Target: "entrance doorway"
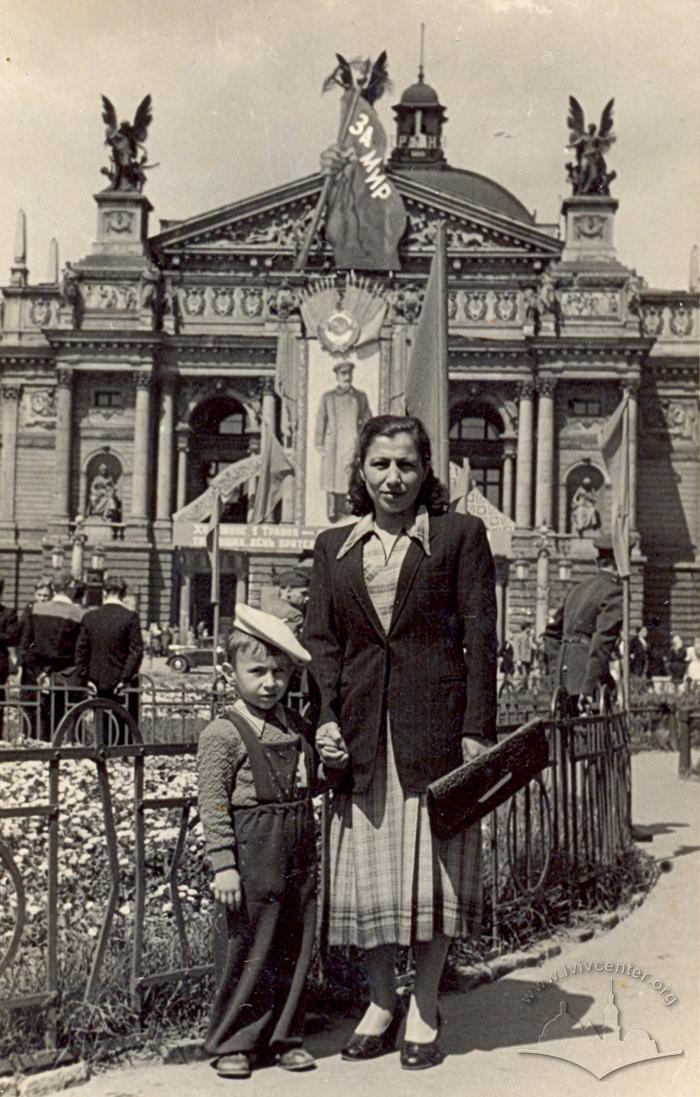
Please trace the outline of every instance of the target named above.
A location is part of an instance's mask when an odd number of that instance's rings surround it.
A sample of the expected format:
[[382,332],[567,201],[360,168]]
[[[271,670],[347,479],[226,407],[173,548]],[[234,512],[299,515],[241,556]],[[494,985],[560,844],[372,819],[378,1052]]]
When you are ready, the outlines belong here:
[[[247,413],[242,404],[233,397],[226,396],[207,399],[197,406],[190,419],[190,459],[188,465],[187,501],[191,501],[205,491],[212,479],[226,467],[246,457],[259,443],[258,436],[247,432]],[[249,503],[245,483],[236,490],[233,498],[224,506],[221,519],[222,523],[246,523]]]

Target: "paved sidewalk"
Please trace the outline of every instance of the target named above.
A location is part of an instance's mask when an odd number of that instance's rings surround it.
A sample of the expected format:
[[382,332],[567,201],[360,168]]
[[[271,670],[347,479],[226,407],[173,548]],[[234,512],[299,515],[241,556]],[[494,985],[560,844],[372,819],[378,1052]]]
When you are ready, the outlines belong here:
[[[150,1064],[99,1073],[77,1091],[84,1097],[195,1097],[201,1093],[217,1097],[234,1089],[258,1097],[333,1095],[340,1097],[409,1097],[431,1090],[445,1097],[507,1097],[509,1092],[576,1097],[599,1092],[607,1097],[636,1097],[646,1088],[657,1097],[695,1097],[700,1091],[698,1044],[700,865],[700,784],[676,779],[677,754],[647,753],[633,758],[634,819],[655,831],[655,842],[644,847],[669,867],[645,903],[613,929],[582,944],[571,940],[557,957],[538,968],[525,968],[467,993],[443,998],[445,1062],[438,1068],[416,1074],[400,1070],[397,1054],[364,1064],[343,1063],[337,1053],[352,1024],[309,1039],[308,1046],[318,1057],[318,1069],[304,1075],[288,1075],[273,1067],[257,1071],[250,1080],[241,1082],[220,1080],[206,1061],[185,1065]],[[601,1081],[579,1065],[550,1056],[581,1058],[589,1068],[611,1069],[624,1061],[629,1048],[635,1059],[653,1054],[654,1058],[615,1070]],[[535,1050],[543,1026],[561,1014],[545,1035],[547,1056],[519,1053],[520,1048]],[[595,969],[608,963],[629,966],[629,974]],[[607,1005],[612,980],[615,1003]],[[674,1004],[664,1004],[672,994],[678,998]],[[655,980],[667,990],[653,989]]]

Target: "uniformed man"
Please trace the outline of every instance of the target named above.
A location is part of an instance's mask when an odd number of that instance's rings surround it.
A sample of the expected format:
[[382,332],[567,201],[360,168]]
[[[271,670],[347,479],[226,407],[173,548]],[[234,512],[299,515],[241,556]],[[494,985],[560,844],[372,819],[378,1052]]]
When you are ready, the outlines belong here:
[[334,522],[347,513],[346,500],[350,476],[350,469],[355,453],[358,436],[364,424],[372,415],[366,392],[353,387],[354,364],[348,360],[334,364],[333,369],[336,375],[336,388],[323,393],[317,411],[315,431],[315,445],[321,456],[321,488],[326,494],[328,520]]
[[574,586],[544,632],[545,645],[551,666],[557,653],[556,663],[558,684],[566,691],[573,711],[586,709],[598,687],[607,686],[614,690],[615,684],[608,667],[621,632],[623,620],[623,602],[622,583],[616,571],[611,536],[603,535],[596,540],[595,545],[598,551],[598,571]]

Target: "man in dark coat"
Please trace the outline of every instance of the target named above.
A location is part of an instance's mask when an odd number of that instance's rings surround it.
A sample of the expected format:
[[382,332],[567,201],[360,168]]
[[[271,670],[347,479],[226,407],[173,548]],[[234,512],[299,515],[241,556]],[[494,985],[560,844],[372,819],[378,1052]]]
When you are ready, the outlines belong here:
[[[27,683],[40,685],[48,679],[51,689],[49,694],[42,692],[40,710],[40,737],[49,740],[65,712],[66,706],[80,701],[80,694],[66,688],[77,684],[75,673],[75,647],[85,609],[72,601],[72,593],[75,581],[68,570],[54,575],[52,583],[54,595],[51,601],[36,603],[25,619],[20,642],[20,656]],[[61,676],[57,681],[55,675]]]
[[585,707],[599,686],[616,688],[608,667],[621,632],[623,619],[623,598],[621,581],[616,572],[611,538],[602,536],[596,542],[598,553],[598,572],[575,585],[545,630],[544,638],[551,665],[553,655],[558,648],[557,671],[558,684],[564,688],[574,709]]
[[104,585],[104,601],[102,606],[88,611],[85,615],[76,647],[76,670],[78,679],[82,685],[92,684],[98,697],[116,699],[124,704],[124,690],[132,685],[143,658],[143,641],[138,614],[124,606],[123,599],[127,591],[127,585],[123,578],[116,576],[106,578]]
[[7,699],[6,684],[10,671],[10,654],[9,649],[17,643],[19,630],[17,614],[14,608],[6,606],[1,602],[4,590],[4,580],[0,578],[0,737],[2,737],[4,718],[4,710],[1,706]]

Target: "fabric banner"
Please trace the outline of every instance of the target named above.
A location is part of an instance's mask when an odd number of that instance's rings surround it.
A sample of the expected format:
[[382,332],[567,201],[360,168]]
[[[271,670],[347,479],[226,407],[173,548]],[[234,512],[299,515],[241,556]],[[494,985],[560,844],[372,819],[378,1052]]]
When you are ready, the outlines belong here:
[[[325,227],[326,237],[333,246],[335,266],[340,269],[373,270],[400,270],[397,246],[406,226],[406,213],[402,199],[384,169],[384,160],[387,149],[387,136],[373,107],[361,96],[355,104],[344,147],[352,150],[354,157],[332,178]],[[341,100],[341,119],[352,106],[353,91],[346,91]]]
[[214,477],[205,491],[173,515],[173,546],[187,547],[192,544],[192,533],[194,525],[202,523],[210,519],[213,511],[216,495],[221,496],[223,504],[229,501],[235,489],[248,481],[253,480],[259,475],[261,464],[261,454],[253,454],[229,465]]
[[254,524],[261,523],[272,518],[275,507],[282,497],[284,477],[294,474],[294,468],[274,432],[264,420],[262,425],[260,470],[250,522]]
[[612,516],[611,531],[616,567],[621,578],[629,577],[630,572],[630,504],[629,445],[628,409],[629,399],[626,393],[622,401],[603,429],[600,436],[600,449],[612,486]]
[[435,250],[424,300],[415,333],[413,345],[406,375],[405,401],[407,413],[421,419],[431,440],[434,472],[445,485],[449,482],[448,343],[446,227],[444,221],[436,224]]

